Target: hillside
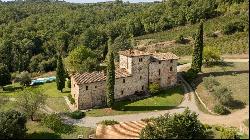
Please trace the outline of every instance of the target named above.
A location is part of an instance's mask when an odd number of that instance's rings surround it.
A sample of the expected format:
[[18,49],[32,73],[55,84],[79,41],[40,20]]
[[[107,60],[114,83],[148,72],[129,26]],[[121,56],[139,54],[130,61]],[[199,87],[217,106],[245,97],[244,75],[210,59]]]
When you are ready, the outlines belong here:
[[[169,46],[157,50],[164,51],[171,51],[179,55],[190,55],[192,50],[192,35],[196,30],[196,24],[202,20],[205,20],[205,34],[212,36],[214,31],[219,37],[205,37],[205,44],[213,46],[215,45],[221,49],[223,53],[246,53],[248,50],[247,46],[248,26],[248,0],[169,0],[165,2],[155,3],[124,3],[120,1],[112,3],[80,4],[76,4],[64,2],[50,2],[46,0],[32,1],[24,1],[20,0],[15,2],[0,2],[0,11],[1,15],[0,22],[0,63],[7,66],[10,72],[20,72],[24,71],[35,72],[46,72],[55,70],[56,66],[56,60],[59,53],[64,58],[74,59],[68,61],[75,65],[92,65],[83,71],[91,71],[96,70],[99,63],[103,62],[108,51],[108,43],[112,44],[116,55],[119,50],[131,49],[135,44],[134,40],[145,42],[145,39],[153,39],[152,43],[167,41]],[[223,27],[234,21],[239,22],[240,29],[244,32],[237,32],[231,35],[225,35],[221,33]],[[186,44],[177,44],[172,41],[180,35],[183,35],[189,42]],[[84,56],[80,55],[84,51]],[[66,67],[71,68],[65,63]]]
[[[248,48],[248,34],[249,36],[248,25],[249,21],[248,20],[248,8],[246,4],[239,5],[240,12],[232,12],[228,11],[225,15],[210,19],[204,22],[204,40],[205,46],[214,46],[220,49],[222,54],[248,54],[249,49]],[[197,24],[192,24],[194,25],[189,24],[189,25],[177,27],[167,31],[150,34],[145,35],[141,36],[135,38],[139,49],[143,50],[156,51],[165,52],[170,51],[175,53],[180,56],[188,55],[192,55],[192,46],[193,40],[192,35],[196,32],[197,28]],[[230,35],[226,35],[222,33],[224,26],[230,23],[236,22],[239,21],[247,23],[244,31],[234,33]],[[176,43],[175,40],[181,35],[190,41],[185,44]],[[210,35],[212,34],[216,34],[216,37]]]

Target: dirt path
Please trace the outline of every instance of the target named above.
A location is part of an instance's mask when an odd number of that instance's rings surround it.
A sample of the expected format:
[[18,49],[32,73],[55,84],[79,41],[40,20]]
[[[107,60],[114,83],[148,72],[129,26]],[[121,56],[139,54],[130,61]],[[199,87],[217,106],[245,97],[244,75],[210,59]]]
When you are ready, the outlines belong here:
[[180,105],[173,109],[169,110],[159,111],[155,111],[144,113],[132,114],[118,115],[112,116],[92,117],[86,117],[82,119],[78,120],[68,119],[64,121],[67,123],[73,124],[75,125],[91,127],[96,127],[97,123],[103,120],[115,120],[120,122],[139,121],[142,119],[153,117],[157,117],[166,113],[174,114],[172,113],[180,113],[184,111],[186,107],[200,115],[198,117],[203,123],[210,124],[219,124],[223,126],[232,126],[236,127],[240,129],[243,127],[245,129],[244,132],[246,132],[249,130],[245,127],[244,126],[243,121],[248,118],[249,118],[248,111],[249,113],[249,106],[241,110],[231,113],[233,114],[222,116],[212,115],[206,114],[200,111],[197,106],[195,100],[194,93],[190,86],[189,85],[185,85],[185,93],[183,102]]

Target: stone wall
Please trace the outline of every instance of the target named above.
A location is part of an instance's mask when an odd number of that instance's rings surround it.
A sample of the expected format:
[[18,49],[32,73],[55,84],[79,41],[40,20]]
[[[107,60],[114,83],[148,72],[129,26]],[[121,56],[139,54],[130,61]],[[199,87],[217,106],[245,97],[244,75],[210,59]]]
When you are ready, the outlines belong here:
[[77,108],[78,108],[78,103],[79,91],[79,87],[76,83],[74,79],[71,77],[71,92],[72,98],[76,99],[75,100],[75,104],[74,107]]
[[[91,83],[87,84],[83,84],[79,86],[79,94],[80,92],[78,99],[78,109],[88,109],[97,106],[104,106],[105,104],[106,95],[105,91],[106,87],[106,81],[102,81],[100,82]],[[140,81],[136,78],[131,76],[132,77],[128,77],[120,78],[115,79],[115,88],[114,90],[115,100],[117,99],[121,99],[127,96],[134,94],[135,92],[146,91],[147,89],[147,83],[143,77]],[[86,86],[87,86],[88,90],[86,90]]]
[[[151,62],[149,65],[149,82],[152,83],[157,83],[159,84],[161,88],[163,88],[176,84],[177,80],[177,62],[176,60],[172,60],[172,63],[171,60],[165,60],[163,61],[159,61]],[[172,66],[172,71],[170,71],[170,69]]]
[[[159,61],[151,62],[150,57],[152,56],[137,56],[129,57],[120,55],[120,68],[126,68],[131,75],[127,77],[121,78],[115,78],[115,99],[121,99],[127,96],[132,95],[136,92],[147,91],[148,89],[149,82],[155,82],[159,83],[162,88],[170,86],[176,84],[177,80],[177,60],[172,60],[172,64],[169,60],[164,60],[159,63]],[[73,79],[71,79],[72,85],[71,91],[72,97],[75,97],[76,103],[76,108],[81,109],[87,109],[92,108],[96,106],[101,106],[105,105],[106,97],[105,89],[106,81],[103,81],[85,84],[77,85]],[[172,71],[170,71],[170,67],[172,67]],[[158,74],[160,69],[160,75]]]
[[120,68],[124,68],[127,69],[129,74],[132,74],[132,59],[133,58],[129,57],[123,55],[118,56],[120,57],[119,60],[119,66]]
[[79,97],[78,108],[81,109],[86,109],[91,108],[96,106],[100,106],[104,105],[105,101],[105,81],[99,81],[101,82],[97,82],[85,84],[81,84],[79,90]]

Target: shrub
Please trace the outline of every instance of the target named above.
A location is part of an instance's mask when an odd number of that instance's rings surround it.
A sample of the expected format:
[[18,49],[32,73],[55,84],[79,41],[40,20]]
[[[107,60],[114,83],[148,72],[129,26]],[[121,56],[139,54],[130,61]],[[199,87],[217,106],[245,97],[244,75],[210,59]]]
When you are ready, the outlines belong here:
[[75,100],[70,93],[68,96],[68,98],[71,104],[75,104]]
[[210,77],[204,77],[203,80],[203,84],[207,90],[211,91],[209,92],[214,91],[214,87],[217,86],[221,85],[220,84],[213,76],[208,76]]
[[244,31],[244,27],[245,27],[243,23],[238,21],[236,22],[231,22],[227,24],[223,27],[223,33],[227,35],[234,34],[232,33],[239,32],[243,32]]
[[20,84],[23,86],[28,86],[31,82],[31,76],[29,72],[25,71],[21,72],[19,76],[18,75],[20,82]]
[[25,135],[27,130],[25,124],[27,120],[25,116],[19,112],[12,110],[10,111],[4,112],[0,112],[0,139],[17,139],[24,138]]
[[70,88],[71,88],[71,82],[70,78],[67,82],[67,87]]
[[230,102],[231,104],[233,100],[232,93],[229,89],[228,91],[228,88],[223,86],[219,86],[215,88],[213,94],[216,98],[221,104],[229,106],[230,104]]
[[227,108],[220,104],[218,104],[214,106],[213,111],[218,114],[223,115],[229,114],[230,112]]
[[160,91],[160,87],[159,84],[155,83],[151,83],[153,84],[149,84],[149,90],[151,94],[155,94],[159,92]]
[[147,124],[142,130],[140,134],[140,138],[143,139],[193,139],[200,139],[205,137],[206,135],[206,130],[203,124],[201,124],[197,117],[199,116],[195,113],[191,113],[191,111],[187,109],[183,112],[184,113],[171,115],[168,114],[164,116],[161,116],[153,120],[152,123]]
[[100,124],[105,125],[113,125],[118,124],[120,123],[114,120],[104,120],[100,122],[102,123]]
[[235,129],[231,128],[223,128],[221,132],[220,130],[220,138],[223,139],[239,139],[239,135],[238,137],[237,132]]
[[48,115],[43,118],[42,117],[41,124],[51,129],[57,133],[72,133],[74,129],[74,127],[70,125],[64,124],[61,119],[59,115],[57,114],[52,114]]
[[73,112],[71,112],[68,114],[71,118],[76,119],[80,119],[84,117],[85,117],[85,113],[79,110]]
[[197,72],[195,70],[191,69],[187,70],[189,71],[183,73],[183,77],[186,81],[191,82],[197,77]]
[[204,48],[203,53],[203,60],[207,66],[212,64],[216,64],[214,63],[217,62],[221,59],[220,57],[221,53],[219,49],[215,47],[210,47],[208,46]]

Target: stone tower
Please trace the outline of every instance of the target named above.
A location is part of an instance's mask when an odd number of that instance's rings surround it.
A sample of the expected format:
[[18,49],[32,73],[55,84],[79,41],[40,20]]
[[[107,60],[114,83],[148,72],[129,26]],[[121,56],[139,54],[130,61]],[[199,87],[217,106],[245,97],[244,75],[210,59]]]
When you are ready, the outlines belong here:
[[148,86],[149,78],[149,69],[150,57],[151,57],[149,53],[147,53],[135,50],[131,51],[132,50],[126,50],[128,51],[124,51],[120,52],[120,68],[124,68],[132,75],[134,80],[137,84],[136,91],[143,91],[147,90]]

